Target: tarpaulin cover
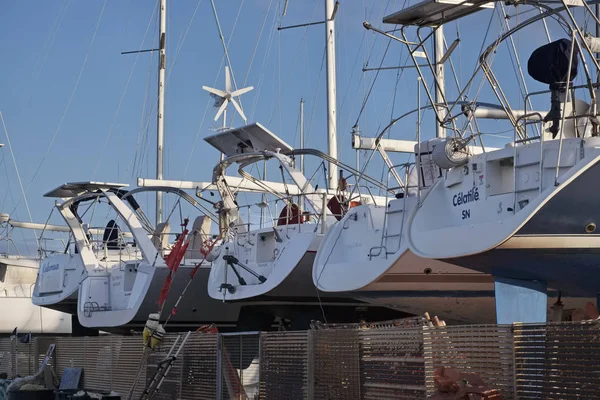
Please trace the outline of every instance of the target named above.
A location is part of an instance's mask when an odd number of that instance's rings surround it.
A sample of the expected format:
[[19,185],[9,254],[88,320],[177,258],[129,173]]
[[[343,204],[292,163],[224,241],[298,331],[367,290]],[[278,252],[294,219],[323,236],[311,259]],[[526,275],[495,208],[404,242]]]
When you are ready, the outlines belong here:
[[528,61],[528,72],[531,77],[540,82],[552,85],[571,81],[576,77],[578,70],[578,63],[579,61],[577,49],[575,49],[570,74],[569,73],[569,61],[572,43],[570,39],[561,39],[540,47],[533,52]]

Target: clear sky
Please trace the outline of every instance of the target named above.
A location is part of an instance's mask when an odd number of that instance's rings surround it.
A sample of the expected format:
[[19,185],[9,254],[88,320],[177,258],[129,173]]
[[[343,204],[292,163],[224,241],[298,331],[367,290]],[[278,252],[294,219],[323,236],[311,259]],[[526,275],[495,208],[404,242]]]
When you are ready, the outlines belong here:
[[[0,106],[34,221],[45,222],[54,201],[41,195],[64,182],[92,180],[135,184],[137,177],[154,177],[155,163],[156,52],[121,56],[120,52],[157,47],[157,0],[59,0],[38,1],[24,0],[5,3],[0,18],[3,29],[0,41],[3,56],[0,65]],[[300,98],[304,97],[308,146],[326,150],[324,25],[281,31],[276,26],[324,20],[324,0],[289,0],[286,16],[282,17],[285,0],[217,0],[216,5],[238,87],[253,85],[256,89],[242,97],[243,108],[250,121],[259,121],[292,145],[298,146],[298,110]],[[223,51],[209,0],[177,0],[168,2],[167,67],[165,150],[165,179],[209,180],[219,154],[202,140],[216,127],[211,99],[201,86],[224,87],[224,64]],[[345,0],[337,13],[338,130],[340,158],[354,164],[354,154],[350,146],[350,131],[357,119],[363,135],[374,136],[392,118],[417,107],[415,70],[380,72],[363,111],[359,113],[377,73],[361,71],[363,67],[409,65],[405,46],[362,28],[363,20],[383,29],[393,28],[382,24],[382,17],[411,3],[402,1]],[[497,12],[484,11],[445,28],[448,44],[459,35],[462,43],[452,57],[459,82],[466,82],[474,68],[484,37],[488,46],[498,35],[503,23]],[[8,147],[0,149],[0,210],[20,220],[29,219]],[[518,86],[513,66],[515,61],[503,46],[493,66],[510,98],[518,100]],[[547,41],[542,24],[537,24],[517,35],[515,44],[524,66],[531,50]],[[409,119],[391,132],[394,138],[415,139],[415,119]],[[564,32],[552,21],[548,22],[553,41],[564,36]],[[515,17],[515,9],[509,9],[510,23],[532,16],[531,11]],[[457,94],[452,73],[448,67],[449,98]],[[422,136],[433,137],[433,123],[423,124]],[[480,100],[495,102],[488,87],[483,89]],[[527,78],[529,89],[540,90],[546,87]],[[4,129],[0,129],[0,143],[7,143]],[[491,133],[503,130],[488,124]],[[541,106],[548,107],[550,99],[542,99]],[[242,124],[238,116],[230,123]],[[477,87],[473,88],[470,98],[475,97]],[[414,29],[407,31],[414,41]],[[373,173],[381,174],[381,167]]]

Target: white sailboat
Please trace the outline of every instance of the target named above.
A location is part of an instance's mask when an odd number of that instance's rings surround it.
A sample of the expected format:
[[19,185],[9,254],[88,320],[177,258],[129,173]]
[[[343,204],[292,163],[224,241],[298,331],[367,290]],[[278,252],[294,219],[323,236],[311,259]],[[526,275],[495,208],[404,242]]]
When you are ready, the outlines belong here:
[[[181,303],[170,318],[171,325],[183,326],[206,322],[227,323],[236,322],[239,308],[220,303],[202,295],[208,269],[202,253],[205,241],[209,239],[209,226],[204,215],[198,217],[191,228],[187,240],[191,241],[181,264],[179,273],[172,274],[165,261],[171,250],[170,227],[169,223],[162,223],[153,228],[134,198],[136,194],[152,191],[170,192],[194,206],[197,202],[184,192],[172,188],[136,189],[128,192],[122,189],[127,185],[93,182],[65,183],[45,196],[64,199],[55,207],[70,228],[71,238],[63,254],[50,255],[42,259],[40,272],[34,293],[34,304],[47,306],[73,298],[77,301],[77,316],[82,326],[90,328],[116,328],[125,329],[143,325],[150,314],[155,312],[167,276],[172,275],[171,289],[180,293],[187,284],[194,294]],[[108,202],[112,217],[104,229],[100,228],[90,229],[89,221],[84,223],[86,211],[99,201]],[[177,298],[170,297],[164,304],[165,319],[174,308]],[[189,274],[193,271],[198,274],[192,280]]]
[[[360,196],[349,198],[349,192],[339,189],[334,196],[326,190],[316,190],[311,180],[295,167],[297,157],[308,154],[315,156],[323,163],[329,161],[350,175],[343,182],[360,173],[316,150],[311,149],[295,150],[257,122],[243,127],[224,131],[204,139],[226,156],[215,168],[213,181],[223,200],[218,206],[222,236],[222,243],[211,252],[212,266],[208,286],[210,296],[216,299],[231,301],[253,298],[261,296],[297,297],[301,298],[314,297],[316,293],[310,277],[315,254],[326,231],[343,217],[350,202],[357,203],[378,201],[376,197]],[[265,221],[259,226],[251,221],[250,204],[242,204],[236,200],[236,187],[227,183],[226,168],[234,163],[239,165],[238,171],[242,178],[276,199],[272,202],[262,200],[256,207],[268,210],[267,215],[272,215],[277,203],[282,203],[282,210],[275,209],[273,219]],[[282,182],[274,182],[285,189],[280,193],[271,181],[267,183],[253,176],[248,172],[254,165],[273,160],[281,171]],[[371,185],[383,186],[374,179],[363,177]]]
[[[489,265],[504,266],[514,272],[503,276],[524,277],[534,268],[536,257],[539,263],[548,257],[539,255],[530,236],[528,251],[522,251],[518,264],[507,252],[489,253],[485,260],[474,249],[489,250],[495,245],[509,246],[510,240],[502,245],[519,224],[507,224],[507,219],[497,217],[508,209],[511,216],[521,200],[527,205],[527,191],[542,193],[540,154],[547,158],[562,153],[560,161],[545,161],[546,187],[554,186],[554,172],[560,172],[573,165],[575,152],[582,146],[583,140],[570,142],[565,138],[576,136],[576,131],[590,130],[591,124],[585,117],[590,105],[577,101],[563,103],[567,119],[560,140],[551,141],[542,137],[545,153],[540,152],[539,138],[516,141],[517,145],[501,149],[484,148],[465,140],[445,137],[446,126],[441,123],[437,126],[437,139],[417,142],[386,140],[392,149],[409,152],[414,148],[415,162],[390,167],[390,171],[403,178],[396,190],[401,194],[382,207],[363,205],[355,208],[336,226],[329,231],[317,254],[313,274],[314,281],[318,288],[327,291],[355,290],[363,297],[398,305],[400,309],[413,310],[426,306],[442,315],[445,319],[461,322],[495,322],[494,311],[503,322],[504,308],[498,308],[494,294],[494,277],[499,271]],[[483,5],[451,5],[425,1],[384,18],[384,22],[407,26],[432,27],[435,43],[443,44],[442,24],[460,16],[478,11]],[[428,63],[434,76],[436,90],[434,96],[424,87],[441,122],[452,119],[441,114],[449,108],[444,93],[444,48],[435,45],[435,60]],[[526,122],[539,117],[498,107],[477,110],[491,116],[524,115],[517,121]],[[580,306],[588,300],[581,291],[569,291],[561,297],[562,305],[567,308]],[[546,297],[544,288],[544,298],[537,303],[545,321],[558,293],[552,290],[550,298]],[[398,40],[405,44],[412,54],[426,48],[420,43],[411,43],[405,35]],[[519,158],[522,167],[511,182],[515,168],[506,160],[511,157]],[[566,289],[565,281],[545,280],[553,289]],[[381,150],[384,130],[371,145]],[[413,60],[425,87],[427,82],[414,55]],[[502,41],[496,41],[483,55],[490,55]],[[457,102],[464,111],[478,103]],[[586,145],[596,148],[595,139],[586,138]],[[541,279],[544,274],[528,274],[533,279]],[[585,154],[594,159],[594,150]],[[537,173],[537,179],[524,179]],[[511,191],[512,184],[518,195]]]
[[[165,310],[163,317],[170,319],[170,326],[176,329],[214,322],[221,326],[229,327],[238,321],[240,306],[226,305],[211,299],[205,291],[210,265],[202,254],[204,242],[210,238],[210,213],[182,190],[161,187],[137,189],[127,192],[123,188],[128,185],[97,182],[78,182],[61,185],[45,196],[62,199],[55,206],[70,229],[71,239],[63,253],[42,258],[41,269],[34,292],[34,303],[48,307],[65,308],[76,314],[82,326],[106,330],[125,330],[143,327],[149,316],[160,308]],[[199,213],[188,228],[190,244],[179,268],[180,272],[175,274],[166,266],[165,259],[169,254],[177,232],[171,233],[171,225],[163,218],[163,193],[173,193],[179,201],[190,203]],[[162,180],[163,174],[165,70],[166,66],[166,0],[160,0],[158,88],[156,177]],[[108,212],[113,218],[94,230],[89,227],[95,222],[78,209],[80,205],[90,207],[100,202],[108,203]],[[156,224],[151,223],[133,196],[144,192],[156,193]],[[161,308],[157,303],[169,275],[172,279],[169,289],[179,294],[186,288],[193,294],[180,301],[172,295],[165,299]],[[189,278],[193,270],[194,279]]]
[[[495,279],[497,322],[544,322],[547,317],[548,287],[563,291],[563,296],[595,296],[600,286],[598,262],[596,223],[599,217],[595,192],[588,189],[596,182],[600,151],[596,78],[590,74],[590,66],[598,67],[594,52],[600,49],[597,38],[584,35],[573,14],[572,8],[577,8],[588,17],[592,15],[587,2],[556,4],[539,3],[538,13],[510,28],[488,46],[480,56],[476,74],[481,71],[500,105],[497,109],[479,108],[475,99],[469,104],[450,103],[444,99],[436,114],[439,124],[454,130],[454,137],[431,142],[421,142],[416,149],[417,160],[427,157],[434,164],[436,181],[419,188],[414,209],[406,222],[406,240],[411,251],[420,257],[439,260],[493,275]],[[496,53],[500,45],[524,28],[550,17],[559,19],[569,37],[543,45],[533,52],[528,61],[528,73],[534,80],[550,85],[549,90],[520,95],[499,83],[491,65],[491,55]],[[442,5],[434,1],[425,1],[389,17],[387,21],[400,25],[437,26],[450,20],[477,12],[481,8],[462,4]],[[457,129],[453,121],[464,117],[468,121],[491,118],[507,121],[514,130],[514,138],[503,148],[472,151],[470,145],[479,141],[479,131],[467,136],[466,130]],[[537,111],[531,107],[531,96],[546,95],[552,105],[549,111]],[[577,86],[574,81],[579,70],[583,72],[583,84]],[[510,105],[509,98],[518,97],[521,110]],[[418,168],[420,182],[427,177],[423,168]],[[423,146],[430,146],[424,153]]]
[[35,224],[16,221],[11,219],[8,214],[0,214],[0,243],[5,244],[0,252],[0,311],[0,334],[10,334],[16,327],[19,332],[29,332],[39,334],[66,334],[71,333],[71,315],[55,310],[43,308],[32,304],[32,294],[39,267],[39,257],[20,254],[13,240],[16,231],[23,229],[39,229],[42,224]]

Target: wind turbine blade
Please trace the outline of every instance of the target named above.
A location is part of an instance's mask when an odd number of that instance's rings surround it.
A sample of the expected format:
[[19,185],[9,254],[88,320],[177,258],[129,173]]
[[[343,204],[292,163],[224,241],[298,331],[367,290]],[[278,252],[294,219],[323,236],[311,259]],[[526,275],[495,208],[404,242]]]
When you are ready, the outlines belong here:
[[250,91],[254,89],[253,85],[249,87],[240,89],[233,92],[231,93],[232,97],[237,97]]
[[227,93],[231,93],[231,81],[229,68],[227,65],[225,68],[226,87],[225,90]]
[[202,86],[202,89],[217,96],[222,97],[226,97],[226,93],[224,91],[217,89],[211,88],[206,86]]
[[224,111],[226,107],[229,100],[225,99],[224,99],[223,103],[219,109],[214,119],[214,121],[217,121],[221,115]]
[[232,104],[233,104],[237,111],[240,115],[243,120],[246,121],[247,119],[241,108],[236,101],[233,98],[230,100]]

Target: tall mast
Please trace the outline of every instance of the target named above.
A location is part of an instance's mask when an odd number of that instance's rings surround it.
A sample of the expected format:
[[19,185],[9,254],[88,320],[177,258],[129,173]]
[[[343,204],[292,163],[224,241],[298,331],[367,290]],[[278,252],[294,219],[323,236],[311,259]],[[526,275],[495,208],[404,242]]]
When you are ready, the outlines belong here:
[[[158,88],[157,126],[157,149],[156,172],[156,180],[163,180],[163,155],[164,133],[164,102],[165,80],[166,54],[166,0],[160,0],[160,8],[159,13],[160,23],[159,46]],[[162,192],[156,192],[156,224],[162,223],[163,218],[163,211]]]
[[[438,105],[444,103],[445,95],[445,79],[444,66],[441,62],[444,52],[444,37],[443,26],[441,25],[435,30],[434,37],[434,57],[436,76],[435,101],[437,110],[437,114],[441,116],[446,107]],[[438,122],[436,125],[436,137],[442,138],[446,136],[446,130]]]
[[[336,101],[336,73],[335,50],[335,24],[334,20],[336,8],[334,0],[325,0],[326,38],[327,68],[327,110],[328,144],[328,155],[337,160],[337,131],[336,122],[337,118]],[[329,163],[328,174],[328,181],[329,189],[333,190],[337,189],[337,165]]]
[[[600,3],[599,3],[595,5],[595,13],[597,18],[600,18]],[[600,37],[600,24],[596,23],[596,27],[595,34],[597,38]],[[597,71],[597,82],[600,83],[600,71]],[[600,61],[600,52],[596,54],[596,59]]]
[[[304,137],[304,102],[303,98],[301,98],[300,103],[300,121],[299,125],[300,141],[300,148],[303,149],[305,148]],[[304,155],[300,155],[300,169],[303,175],[304,173]]]

